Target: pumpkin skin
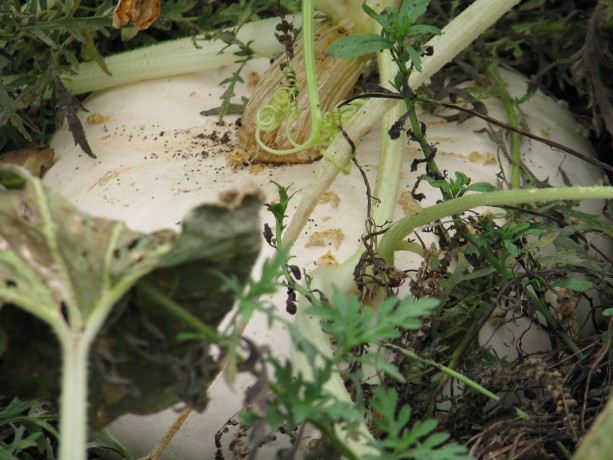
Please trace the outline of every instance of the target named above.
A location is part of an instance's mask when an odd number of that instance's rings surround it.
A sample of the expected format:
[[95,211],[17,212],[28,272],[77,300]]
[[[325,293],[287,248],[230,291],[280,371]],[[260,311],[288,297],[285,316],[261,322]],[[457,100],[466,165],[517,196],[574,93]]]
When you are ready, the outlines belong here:
[[[65,126],[58,130],[51,143],[56,155],[56,163],[44,177],[45,184],[63,194],[80,208],[94,215],[123,220],[133,229],[147,231],[177,227],[184,215],[197,204],[216,201],[220,192],[254,183],[264,190],[268,200],[275,200],[276,188],[271,180],[290,187],[296,195],[290,204],[289,217],[315,172],[316,164],[282,165],[241,165],[246,158],[237,150],[236,116],[226,116],[225,126],[218,126],[216,118],[200,116],[200,112],[218,106],[223,89],[217,85],[233,69],[222,67],[211,71],[126,85],[94,94],[84,103],[90,112],[82,116],[88,139],[97,159],[90,158],[77,148]],[[310,272],[319,263],[343,262],[358,249],[366,215],[365,186],[355,166],[349,175],[340,175],[327,194],[328,201],[320,203],[294,246],[292,263]],[[497,158],[497,147],[485,133],[478,133],[486,124],[474,118],[460,124],[450,123],[424,112],[419,118],[427,125],[428,141],[438,143],[438,165],[452,176],[456,170],[464,172],[476,182],[485,181],[498,185],[497,173],[509,166]],[[209,388],[211,400],[203,414],[192,414],[168,447],[163,458],[214,458],[214,433],[242,407],[244,392],[252,380],[240,374],[231,387],[220,376]],[[526,140],[523,144],[524,161],[540,180],[548,180],[550,185],[591,185],[606,183],[604,174],[596,168],[561,152],[555,152],[545,145]],[[522,105],[531,130],[584,153],[592,152],[571,115],[558,102],[538,93]],[[147,455],[178,414],[170,409],[158,414],[143,416],[127,415],[113,423],[108,429],[136,456]],[[511,323],[496,331],[485,325],[480,334],[481,342],[493,348],[499,356],[514,358],[513,340],[529,328],[521,344],[530,351],[550,349],[549,336],[537,325],[528,320],[528,324]],[[257,343],[266,344],[280,357],[290,356],[290,346],[286,331],[278,324],[269,329],[263,316],[256,315],[246,327],[245,334]],[[359,143],[357,158],[374,186],[379,148],[380,129],[373,125],[373,130]],[[416,143],[407,144],[403,172],[403,191],[410,191],[423,166],[413,173],[410,169],[413,159],[422,157]],[[237,88],[238,95],[249,95],[268,63],[264,59],[247,65],[246,84]],[[521,97],[527,88],[525,78],[509,71],[501,71],[514,97]],[[411,253],[397,254],[396,264],[402,269],[419,267],[420,257]],[[414,207],[434,205],[441,196],[424,183],[417,190],[426,193],[426,198]],[[504,120],[504,113],[498,100],[485,101],[491,116]],[[581,209],[593,213],[601,213],[603,202],[584,202]],[[281,292],[266,301],[274,303],[284,315],[285,294]],[[274,225],[272,215],[263,211],[262,221]],[[420,237],[428,244],[435,243],[430,234],[423,233]],[[396,219],[404,215],[403,203],[398,202]],[[261,260],[270,255],[272,248],[262,250]],[[310,241],[316,231],[321,233],[318,241]]]

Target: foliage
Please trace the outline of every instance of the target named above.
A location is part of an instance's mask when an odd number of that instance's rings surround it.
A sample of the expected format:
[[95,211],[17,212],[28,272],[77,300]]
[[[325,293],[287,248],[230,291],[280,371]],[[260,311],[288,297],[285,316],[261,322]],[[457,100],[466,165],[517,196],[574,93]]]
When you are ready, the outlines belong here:
[[[271,16],[278,6],[275,0],[229,2],[209,1],[202,2],[173,0],[163,1],[160,19],[147,31],[139,31],[134,27],[125,27],[120,31],[112,28],[112,12],[115,1],[74,0],[65,2],[30,0],[5,0],[0,6],[0,105],[0,152],[20,147],[29,142],[45,144],[65,116],[71,122],[71,130],[84,151],[91,153],[75,113],[81,109],[79,102],[66,92],[62,81],[78,71],[80,62],[95,61],[104,69],[104,57],[110,54],[174,38],[194,36],[203,31],[213,31],[225,25],[231,25],[238,29],[245,22]],[[296,0],[283,0],[281,5],[295,12]]]
[[[57,430],[57,416],[50,406],[51,404],[43,400],[37,400],[23,401],[16,397],[10,398],[0,397],[0,457],[4,460],[27,460],[44,459],[53,460],[57,458],[55,454],[59,437]],[[88,449],[90,453],[98,453],[102,451],[111,452],[124,456],[127,460],[134,460],[132,456],[111,438],[107,440],[96,440],[88,443]]]
[[471,456],[466,455],[465,448],[455,443],[447,443],[450,434],[444,433],[433,433],[437,425],[436,420],[426,420],[414,423],[411,429],[407,428],[411,415],[411,408],[405,405],[398,410],[398,395],[396,390],[379,387],[373,390],[374,395],[372,405],[378,416],[375,420],[376,425],[388,436],[381,442],[386,449],[380,456],[366,456],[371,460],[421,459],[428,460],[469,460]]
[[[466,459],[466,450],[435,428],[456,429],[451,422],[439,424],[432,417],[436,409],[436,398],[454,367],[478,375],[505,375],[511,365],[472,345],[479,326],[493,318],[492,303],[505,313],[497,320],[509,322],[518,317],[544,318],[562,356],[572,354],[578,363],[586,363],[583,349],[572,334],[572,319],[552,315],[547,295],[555,294],[565,303],[575,302],[580,297],[593,301],[586,291],[596,286],[605,297],[613,291],[608,260],[596,255],[586,242],[586,234],[597,233],[609,238],[613,233],[611,225],[593,216],[576,211],[571,203],[536,204],[532,207],[509,207],[504,214],[459,215],[464,209],[449,207],[443,214],[420,214],[439,237],[440,247],[424,249],[425,261],[411,281],[412,297],[379,299],[373,307],[335,290],[329,298],[313,286],[310,275],[300,287],[301,269],[289,265],[290,251],[280,243],[290,195],[278,184],[281,201],[268,205],[276,220],[276,235],[268,227],[264,233],[268,243],[277,248],[276,256],[265,263],[261,280],[243,285],[248,272],[229,274],[224,269],[209,273],[216,283],[223,278],[225,287],[217,294],[239,300],[234,323],[222,338],[203,318],[188,311],[193,298],[159,290],[160,285],[179,283],[169,275],[180,263],[191,263],[194,248],[190,240],[203,222],[186,225],[185,236],[164,259],[165,271],[154,260],[145,271],[159,269],[135,287],[125,285],[131,303],[140,303],[147,308],[161,308],[188,324],[197,333],[171,329],[167,337],[219,343],[227,354],[230,376],[239,371],[252,372],[259,380],[246,397],[251,406],[244,414],[244,421],[254,428],[254,446],[277,429],[293,429],[302,424],[314,424],[338,452],[355,459],[355,454],[338,434],[339,425],[373,449],[365,457],[375,459]],[[429,145],[415,112],[416,96],[408,85],[408,75],[421,68],[422,58],[431,51],[422,47],[427,37],[440,32],[424,15],[428,1],[404,1],[398,10],[389,8],[379,14],[364,4],[364,11],[382,27],[382,34],[352,35],[332,46],[330,52],[338,56],[351,57],[389,49],[398,70],[391,84],[404,100],[406,111],[395,128],[399,131],[409,119],[408,135],[419,142],[429,167],[423,179],[440,190],[444,199],[472,199],[470,192],[489,193],[494,187],[483,182],[473,184],[470,177],[458,171],[452,179],[435,166],[436,147]],[[287,321],[276,314],[276,306],[259,303],[257,296],[277,290],[281,276],[288,291],[288,306],[315,317],[334,344],[333,355],[325,354],[311,336],[287,322],[295,348],[311,357],[310,366],[276,360],[268,351],[240,338],[239,324],[247,320],[256,309],[266,313],[271,321]],[[529,407],[549,424],[552,434],[541,436],[559,443],[548,451],[568,452],[562,442],[573,446],[578,438],[570,436],[569,420],[573,420],[572,405],[563,415],[548,407]],[[488,70],[493,61],[483,57],[496,51],[520,59],[526,42],[513,35],[502,37],[495,31],[476,46],[489,50],[478,58],[477,68],[485,70],[495,84],[496,75]],[[213,2],[212,23],[219,25],[230,19],[239,24],[258,15],[271,2],[241,2]],[[16,102],[19,92],[0,85],[0,97],[13,130],[23,136],[30,121]],[[51,32],[31,32],[59,62],[76,63],[76,54],[67,47],[55,50],[52,43],[64,33],[78,33],[58,27]],[[187,19],[192,3],[167,2],[167,22],[161,21],[158,32],[173,23],[193,31],[202,24]],[[403,241],[418,224],[413,222],[392,238],[395,226],[382,238],[378,253],[393,261],[393,252],[406,246]],[[527,404],[529,391],[544,391],[569,404],[578,396],[558,389],[559,380],[541,380],[518,396],[519,404]],[[520,14],[532,14],[531,22],[514,28],[518,34],[539,35],[535,12],[543,12],[543,1],[528,2]],[[341,373],[355,401],[342,400],[326,387],[339,372],[339,364],[346,366]],[[413,352],[393,355],[372,351],[384,341],[419,350],[429,357],[425,360]],[[487,416],[483,402],[469,428],[454,433],[454,440],[464,439]],[[365,367],[374,368],[383,385],[371,389],[362,382]],[[19,174],[7,173],[2,183],[10,190],[21,190],[25,183]],[[11,448],[32,447],[41,440],[36,433],[18,439]],[[36,276],[25,277],[33,294],[46,294],[41,306],[54,303],[35,281]],[[359,427],[367,423],[365,411],[375,414],[372,424],[377,439],[369,439]],[[150,243],[149,237],[132,235],[125,253]],[[533,367],[519,365],[524,384],[537,374]],[[69,118],[78,107],[67,95],[61,104]],[[508,99],[508,114],[521,115],[518,101]],[[226,102],[240,76],[239,70],[229,78]],[[511,405],[482,390],[483,394],[506,409]],[[55,303],[52,322],[60,323],[62,310]],[[92,33],[105,34],[101,24],[88,23]],[[36,307],[13,296],[12,301],[39,313]],[[52,81],[67,67],[61,63],[48,78]],[[249,57],[248,44],[241,44],[241,59]],[[592,97],[607,86],[601,82],[592,88]],[[606,125],[607,99],[599,105]],[[608,332],[603,332],[601,345],[606,352]],[[35,8],[26,19],[38,24]],[[432,377],[432,369],[440,369],[447,374]],[[604,60],[605,51],[587,63]],[[399,391],[398,381],[407,384],[408,391]],[[85,319],[99,307],[86,308]],[[493,378],[487,382],[493,388],[501,384]],[[33,269],[20,265],[22,276]],[[452,222],[436,222],[452,214]],[[246,359],[239,354],[244,348],[250,352]],[[200,279],[187,286],[188,295]],[[12,277],[3,289],[14,288]],[[502,90],[493,83],[488,91]],[[417,395],[425,395],[429,399],[420,402]],[[26,221],[31,209],[20,215]],[[449,8],[453,12],[459,2],[453,2]],[[205,247],[199,256],[211,254]],[[520,115],[513,125],[522,123]],[[512,391],[501,385],[500,391]],[[297,302],[296,291],[303,297]]]
[[[111,5],[108,0],[98,7],[94,14],[85,15],[78,2],[69,2],[47,9],[41,6],[47,4],[32,0],[25,3],[18,0],[6,0],[0,10],[0,46],[3,50],[0,59],[0,73],[3,77],[0,81],[0,150],[10,142],[18,142],[22,138],[29,141],[35,140],[40,143],[51,134],[55,126],[44,119],[53,120],[54,111],[59,119],[72,116],[78,107],[63,91],[63,85],[59,78],[71,66],[76,66],[80,56],[103,63],[95,43],[100,36],[108,35],[107,29],[110,25],[110,17],[101,13]],[[52,91],[58,99],[58,107],[55,111],[43,101]],[[82,130],[79,126],[70,126],[78,136]]]

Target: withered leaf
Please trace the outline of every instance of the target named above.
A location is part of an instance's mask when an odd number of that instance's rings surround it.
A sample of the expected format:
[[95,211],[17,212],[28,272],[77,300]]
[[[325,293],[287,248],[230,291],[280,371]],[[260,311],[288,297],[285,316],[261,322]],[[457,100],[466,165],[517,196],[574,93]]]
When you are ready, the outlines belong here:
[[53,78],[57,96],[56,117],[56,125],[59,126],[65,116],[70,131],[76,144],[78,144],[87,155],[93,158],[96,158],[88,142],[81,122],[77,115],[78,110],[88,111],[65,87],[60,78],[57,75]]
[[[193,332],[190,326],[163,307],[163,300],[173,302],[214,330],[222,318],[232,307],[234,299],[225,289],[220,277],[231,278],[242,284],[247,280],[260,248],[260,195],[251,191],[232,194],[233,200],[198,207],[183,219],[183,230],[180,236],[169,230],[146,234],[130,230],[121,222],[89,216],[79,211],[58,194],[44,188],[40,180],[17,166],[0,166],[0,331],[4,344],[0,352],[0,387],[4,393],[27,399],[38,397],[54,400],[59,396],[62,356],[58,338],[69,332],[71,340],[80,340],[85,335],[96,337],[90,348],[88,372],[88,403],[90,424],[98,429],[124,413],[154,413],[182,401],[197,409],[203,409],[207,401],[207,385],[218,373],[220,356],[210,356],[210,340],[205,338],[181,339],[181,334]],[[155,287],[156,296],[147,295],[144,285]]]
[[51,167],[53,163],[54,153],[53,149],[46,145],[37,145],[35,146],[22,148],[4,153],[0,156],[0,163],[9,164],[14,164],[26,168],[33,174],[39,177],[41,177],[47,169]]
[[141,30],[147,29],[152,23],[156,21],[160,13],[160,0],[119,0],[118,4],[114,11],[113,24],[114,28],[119,28],[130,21]]

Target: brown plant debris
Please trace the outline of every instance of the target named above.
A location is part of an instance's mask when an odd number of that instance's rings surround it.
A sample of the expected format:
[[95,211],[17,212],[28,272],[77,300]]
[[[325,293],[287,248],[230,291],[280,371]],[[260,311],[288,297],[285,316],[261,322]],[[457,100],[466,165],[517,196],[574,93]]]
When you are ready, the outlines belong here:
[[119,28],[130,21],[141,30],[147,29],[152,23],[156,21],[160,14],[160,0],[119,0],[118,4],[114,11],[113,20],[113,27]]

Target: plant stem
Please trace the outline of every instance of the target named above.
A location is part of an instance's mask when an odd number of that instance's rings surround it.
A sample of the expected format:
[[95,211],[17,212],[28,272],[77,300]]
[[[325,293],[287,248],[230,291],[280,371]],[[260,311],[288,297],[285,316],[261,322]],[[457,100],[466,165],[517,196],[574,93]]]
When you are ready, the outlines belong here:
[[314,40],[314,11],[313,0],[303,0],[302,14],[303,20],[303,51],[306,80],[309,99],[311,118],[311,124],[312,130],[311,137],[314,135],[313,130],[318,129],[321,121],[321,114],[318,89],[316,75],[315,59]]
[[59,460],[86,460],[87,422],[87,376],[89,343],[84,337],[81,331],[65,331],[66,333],[59,336],[62,349],[62,387],[60,399],[60,420],[59,431],[61,438],[59,449]]
[[[495,86],[498,98],[502,103],[505,112],[507,116],[507,120],[510,125],[516,128],[520,128],[520,126],[516,103],[506,89],[506,85],[499,75],[497,62],[493,58],[493,63],[485,67],[485,72],[492,80]],[[518,189],[522,186],[521,181],[521,171],[523,166],[521,156],[521,138],[519,133],[511,132],[509,136],[510,140],[510,181],[509,188],[514,189]]]
[[[479,316],[475,316],[458,344],[454,346],[450,359],[447,366],[448,369],[453,370],[464,353],[464,352],[480,323],[481,318]],[[450,372],[443,375],[436,385],[438,389],[442,389],[451,376]],[[428,407],[425,416],[427,418],[433,417],[436,407],[436,403],[432,402]]]
[[[385,347],[390,348],[424,364],[435,367],[449,376],[462,382],[471,388],[496,402],[500,402],[501,398],[497,395],[491,392],[474,381],[467,377],[433,360],[423,358],[411,351],[389,343],[383,343]],[[521,417],[529,420],[530,416],[519,408],[515,408],[517,415]]]
[[[472,42],[520,0],[477,0],[442,30],[442,34],[433,38],[426,46],[434,46],[434,55],[422,58],[422,72],[412,71],[409,81],[409,87],[416,89]],[[295,241],[321,196],[333,182],[339,171],[333,163],[324,159],[320,163],[315,174],[315,179],[306,190],[285,233],[284,242],[290,243]],[[364,104],[344,128],[348,136],[355,141],[359,140],[364,134],[372,129],[373,120],[382,119],[387,112],[400,102],[388,99],[373,99]],[[329,155],[333,157],[337,164],[346,164],[351,158],[351,148],[342,135],[337,135],[327,149]]]
[[[378,203],[373,203],[372,215],[375,225],[382,226],[392,220],[398,194],[401,177],[404,146],[406,139],[406,134],[403,130],[398,139],[392,140],[390,136],[386,134],[382,136],[381,145],[381,152],[378,166],[374,196],[378,199]],[[389,51],[386,50],[378,54],[378,65],[380,76],[380,84],[384,87],[390,87],[389,83],[397,72]],[[394,123],[402,116],[403,110],[402,104],[398,104],[384,115],[382,126],[382,132],[387,133]]]
[[379,254],[385,259],[388,264],[393,264],[394,254],[398,244],[408,236],[414,229],[449,216],[463,212],[476,207],[483,206],[513,205],[524,203],[565,200],[602,199],[613,199],[613,187],[570,187],[565,188],[509,190],[467,195],[440,203],[407,216],[398,222],[388,230],[381,240],[379,247]]
[[[236,45],[227,45],[221,41],[198,43],[192,38],[183,38],[162,43],[115,55],[105,58],[105,63],[112,75],[107,74],[94,62],[80,63],[77,75],[64,76],[63,83],[74,95],[108,88],[147,79],[161,78],[220,67],[233,62],[238,58],[232,54],[240,50]],[[275,29],[278,19],[272,18],[246,24],[237,32],[237,39],[251,46],[257,54],[268,57],[284,49],[275,36]],[[299,25],[300,19],[297,15],[287,18]]]

